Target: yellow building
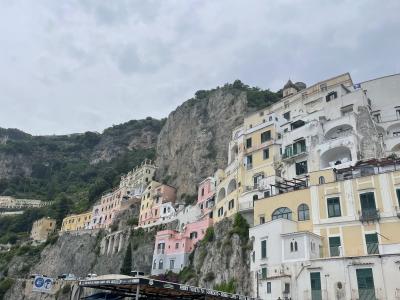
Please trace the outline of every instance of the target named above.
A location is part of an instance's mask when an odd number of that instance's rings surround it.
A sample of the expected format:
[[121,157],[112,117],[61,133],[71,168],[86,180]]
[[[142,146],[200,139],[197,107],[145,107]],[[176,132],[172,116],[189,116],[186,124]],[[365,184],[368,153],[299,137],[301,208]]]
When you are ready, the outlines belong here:
[[55,231],[56,227],[56,220],[54,219],[44,217],[44,218],[38,220],[33,223],[30,238],[36,241],[43,241],[47,239],[48,235]]
[[285,218],[297,222],[297,228],[299,232],[309,231],[321,237],[322,242],[321,257],[344,256],[359,256],[371,254],[400,252],[400,172],[387,161],[378,165],[371,162],[355,167],[335,171],[331,170],[326,170],[310,173],[307,187],[290,188],[285,192],[255,201],[254,208],[254,224],[258,225],[279,218]]
[[73,215],[68,216],[63,219],[61,230],[62,232],[69,231],[74,231],[79,230],[90,229],[90,225],[92,216],[92,212],[90,211],[85,213]]
[[232,216],[239,210],[239,196],[243,190],[244,170],[243,156],[244,150],[243,140],[244,136],[243,126],[240,126],[233,131],[232,135],[232,139],[229,144],[228,159],[228,166],[223,170],[220,169],[215,172],[216,188],[215,205],[213,209],[213,219],[216,224],[218,222],[224,218]]

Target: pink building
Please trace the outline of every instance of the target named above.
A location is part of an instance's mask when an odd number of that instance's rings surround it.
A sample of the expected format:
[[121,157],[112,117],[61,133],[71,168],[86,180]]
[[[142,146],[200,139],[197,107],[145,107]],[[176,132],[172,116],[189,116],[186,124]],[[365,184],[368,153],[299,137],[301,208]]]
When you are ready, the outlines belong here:
[[190,254],[194,249],[197,243],[202,240],[206,232],[207,228],[213,224],[212,217],[212,207],[214,202],[215,186],[215,182],[213,178],[209,177],[200,183],[199,187],[197,204],[202,211],[201,217],[186,224],[181,232],[173,230],[167,230],[159,231],[156,236],[153,258],[152,275],[164,274],[167,271],[179,272],[184,267],[188,265],[189,257]]

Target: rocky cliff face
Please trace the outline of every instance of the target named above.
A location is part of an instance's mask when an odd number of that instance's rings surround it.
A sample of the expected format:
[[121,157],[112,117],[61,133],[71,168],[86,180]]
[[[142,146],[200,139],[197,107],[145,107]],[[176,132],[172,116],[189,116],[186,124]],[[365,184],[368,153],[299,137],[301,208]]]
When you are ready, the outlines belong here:
[[251,295],[250,256],[250,248],[247,238],[241,238],[239,234],[234,233],[233,223],[232,219],[225,219],[214,226],[214,236],[211,241],[200,243],[193,253],[193,258],[189,268],[189,272],[194,272],[187,283],[207,288],[218,289],[218,286],[232,284],[235,293],[246,295]]
[[157,175],[158,179],[166,181],[170,184],[179,187],[179,196],[196,195],[196,186],[204,178],[213,174],[217,168],[225,168],[227,161],[228,145],[232,130],[242,123],[246,110],[246,92],[231,88],[218,88],[201,99],[197,98],[187,101],[170,114],[164,126],[159,135],[157,145],[157,163],[159,167]]

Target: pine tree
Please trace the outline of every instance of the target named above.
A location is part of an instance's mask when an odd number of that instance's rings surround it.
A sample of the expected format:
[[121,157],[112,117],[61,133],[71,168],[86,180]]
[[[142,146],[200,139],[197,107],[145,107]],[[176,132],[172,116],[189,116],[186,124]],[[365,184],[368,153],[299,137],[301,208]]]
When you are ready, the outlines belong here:
[[129,243],[127,248],[123,263],[122,267],[121,268],[120,273],[126,275],[130,275],[131,270],[132,266],[132,252],[131,243]]

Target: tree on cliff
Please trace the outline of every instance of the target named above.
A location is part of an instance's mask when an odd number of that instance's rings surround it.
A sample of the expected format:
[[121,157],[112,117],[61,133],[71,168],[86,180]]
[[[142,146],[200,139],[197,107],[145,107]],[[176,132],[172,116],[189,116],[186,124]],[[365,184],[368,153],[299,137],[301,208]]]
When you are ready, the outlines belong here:
[[132,266],[132,252],[131,243],[129,243],[127,248],[123,263],[121,268],[120,273],[126,275],[130,275],[131,270]]

